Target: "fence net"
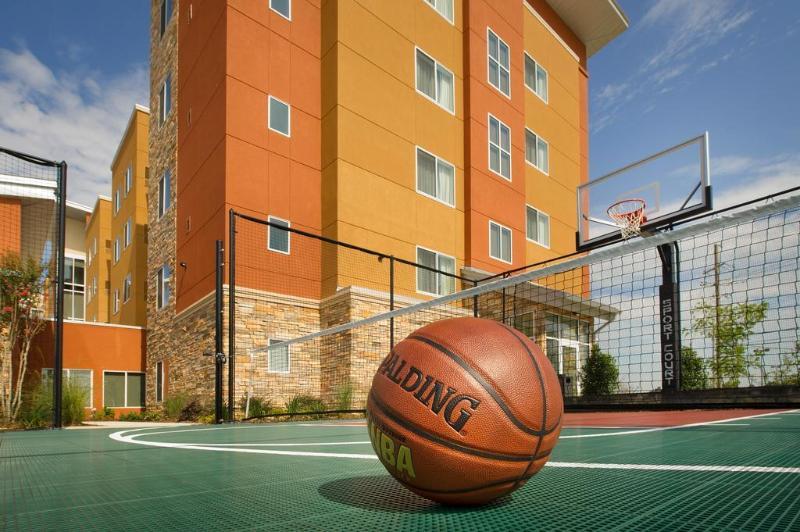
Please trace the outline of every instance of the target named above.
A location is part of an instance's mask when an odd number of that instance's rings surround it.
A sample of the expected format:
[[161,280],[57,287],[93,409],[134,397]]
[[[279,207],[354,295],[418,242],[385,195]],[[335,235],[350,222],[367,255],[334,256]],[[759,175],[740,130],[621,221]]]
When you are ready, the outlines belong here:
[[[351,297],[335,300],[342,287],[328,297],[349,319],[331,319],[325,304],[308,303],[301,309],[283,308],[280,313],[252,310],[266,324],[259,340],[236,352],[243,416],[261,416],[271,408],[298,411],[363,408],[373,375],[392,345],[423,325],[446,318],[472,315],[504,322],[520,330],[540,345],[560,376],[568,408],[587,405],[770,404],[797,402],[800,397],[800,299],[798,295],[800,196],[793,196],[693,221],[674,230],[488,280],[473,288],[464,282],[457,292],[426,300],[401,299],[393,312],[378,313],[373,300]],[[664,331],[671,331],[673,336],[662,342]],[[350,295],[357,289],[347,285]]]
[[[0,418],[7,423],[22,422],[31,426],[42,426],[50,424],[52,412],[52,392],[39,389],[52,383],[54,361],[54,339],[56,324],[53,320],[56,310],[58,241],[59,229],[59,186],[60,172],[58,164],[0,147]],[[65,287],[65,314],[82,320],[84,305],[83,260],[73,259],[66,264]],[[80,390],[89,385],[89,372],[68,374],[65,369],[64,381],[67,386],[72,381]],[[41,392],[41,404],[33,404],[37,390]]]

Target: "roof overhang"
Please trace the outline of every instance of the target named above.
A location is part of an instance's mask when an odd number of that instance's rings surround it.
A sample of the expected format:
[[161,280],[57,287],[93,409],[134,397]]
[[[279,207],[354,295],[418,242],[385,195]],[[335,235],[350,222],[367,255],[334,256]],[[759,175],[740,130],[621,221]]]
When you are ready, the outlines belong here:
[[629,27],[629,21],[615,0],[545,0],[555,12],[586,46],[587,57],[591,57]]

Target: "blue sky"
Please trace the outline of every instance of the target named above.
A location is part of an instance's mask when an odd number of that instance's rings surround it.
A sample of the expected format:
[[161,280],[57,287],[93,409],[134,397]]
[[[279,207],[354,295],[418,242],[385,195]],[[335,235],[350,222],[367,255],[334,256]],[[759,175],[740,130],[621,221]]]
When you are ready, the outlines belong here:
[[[800,107],[796,93],[800,80],[800,2],[789,0],[618,0],[632,23],[629,29],[590,60],[590,176],[596,176],[707,130],[711,136],[712,180],[719,206],[800,183]],[[148,104],[149,2],[145,0],[47,0],[4,1],[0,41],[0,145],[70,162],[70,198],[91,205],[97,193],[108,194],[109,164],[134,103]]]

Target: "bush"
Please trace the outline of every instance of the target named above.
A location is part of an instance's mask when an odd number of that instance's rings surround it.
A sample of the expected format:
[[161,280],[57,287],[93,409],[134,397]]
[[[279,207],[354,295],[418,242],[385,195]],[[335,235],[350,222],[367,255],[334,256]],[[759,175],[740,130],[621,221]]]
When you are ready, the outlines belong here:
[[291,398],[290,401],[286,403],[286,412],[291,414],[304,413],[313,413],[325,411],[325,406],[321,399],[310,395],[298,395]]
[[52,388],[40,383],[28,395],[25,399],[19,420],[25,429],[43,428],[51,425],[53,412],[52,407]]
[[85,407],[88,397],[88,391],[84,388],[71,385],[65,381],[62,396],[62,420],[65,425],[77,425],[83,422],[85,415]]
[[242,397],[240,404],[241,411],[251,418],[256,417],[261,417],[271,413],[272,409],[271,400],[261,397],[254,397],[249,397],[249,407],[247,397]]
[[189,402],[189,398],[184,392],[172,393],[164,399],[164,414],[167,419],[178,419],[181,413]]
[[681,347],[681,368],[680,381],[682,390],[695,390],[707,388],[707,378],[703,361],[692,347]]
[[207,414],[201,403],[197,399],[193,399],[182,408],[178,417],[178,421],[197,421],[201,415]]
[[591,351],[581,372],[583,387],[583,394],[587,396],[595,396],[610,395],[616,392],[618,388],[618,381],[619,371],[614,358],[610,355],[601,351],[598,344],[592,344]]
[[153,411],[148,411],[146,410],[141,412],[135,412],[135,411],[120,415],[119,418],[120,421],[142,421],[149,422],[160,421],[163,419],[160,413]]
[[337,395],[337,410],[350,410],[352,406],[353,389],[352,385],[348,383],[338,387],[336,395]]

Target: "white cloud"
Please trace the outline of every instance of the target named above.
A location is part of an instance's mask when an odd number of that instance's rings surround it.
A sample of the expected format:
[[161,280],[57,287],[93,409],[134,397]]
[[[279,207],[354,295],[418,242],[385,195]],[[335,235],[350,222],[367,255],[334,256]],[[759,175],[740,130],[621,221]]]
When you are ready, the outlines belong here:
[[55,160],[65,160],[69,165],[68,188],[69,199],[92,206],[97,194],[109,194],[111,161],[135,103],[147,104],[149,100],[148,74],[147,65],[135,66],[120,74],[110,76],[95,72],[55,71],[43,63],[28,49],[23,48],[19,50],[0,49],[0,110],[0,145]]

